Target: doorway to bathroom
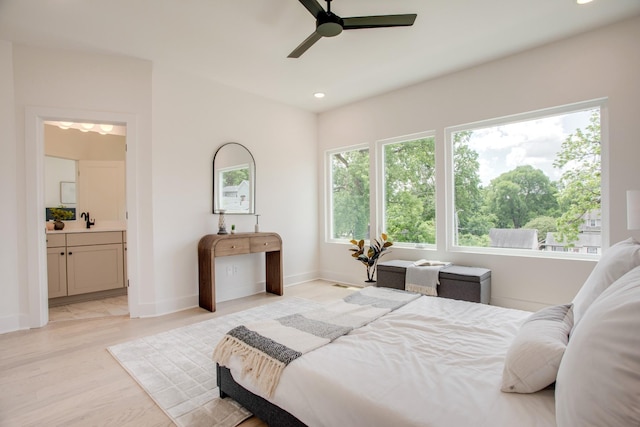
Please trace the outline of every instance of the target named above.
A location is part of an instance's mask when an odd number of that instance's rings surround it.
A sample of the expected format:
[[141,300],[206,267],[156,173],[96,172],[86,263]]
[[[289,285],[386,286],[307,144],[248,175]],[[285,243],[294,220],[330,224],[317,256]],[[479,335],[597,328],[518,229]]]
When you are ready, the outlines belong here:
[[48,121],[44,122],[44,195],[47,235],[47,288],[50,321],[79,319],[128,314],[126,256],[126,126],[92,121]]
[[[124,126],[126,130],[125,142],[126,152],[125,170],[126,204],[126,232],[121,232],[123,251],[122,263],[126,271],[122,278],[126,277],[128,309],[131,317],[139,317],[141,308],[139,301],[139,261],[140,229],[138,222],[140,208],[138,187],[140,180],[138,162],[139,129],[137,116],[129,113],[125,113],[70,109],[51,107],[38,107],[26,106],[25,111],[25,201],[26,240],[24,248],[28,254],[25,296],[27,305],[27,317],[25,323],[30,329],[46,325],[49,319],[48,262],[47,235],[45,213],[45,121],[59,121],[79,123],[98,123]],[[71,239],[71,245],[82,244],[76,237]],[[80,254],[74,250],[72,256]],[[106,241],[109,245],[116,242]],[[66,246],[66,235],[63,242]],[[90,264],[78,263],[85,266]],[[109,240],[114,236],[107,236]]]
[[47,284],[50,321],[128,314],[126,260],[126,175],[125,171],[126,151],[126,126],[103,123],[63,121],[44,121],[44,194],[47,241]]

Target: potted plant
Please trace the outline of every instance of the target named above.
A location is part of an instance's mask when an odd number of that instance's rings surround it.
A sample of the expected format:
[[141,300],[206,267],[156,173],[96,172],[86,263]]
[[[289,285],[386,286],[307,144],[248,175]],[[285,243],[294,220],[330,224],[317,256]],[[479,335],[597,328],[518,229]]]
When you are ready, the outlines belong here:
[[62,205],[61,207],[57,208],[51,208],[50,213],[54,220],[54,230],[62,230],[64,227],[64,220],[69,220],[73,218],[73,212],[64,208]]
[[374,277],[379,258],[385,255],[385,251],[394,244],[387,240],[388,236],[382,232],[380,240],[374,239],[370,244],[368,249],[365,253],[365,247],[364,240],[357,241],[352,239],[350,243],[354,246],[348,250],[353,251],[351,256],[365,265],[367,273],[367,283],[371,283],[375,282]]

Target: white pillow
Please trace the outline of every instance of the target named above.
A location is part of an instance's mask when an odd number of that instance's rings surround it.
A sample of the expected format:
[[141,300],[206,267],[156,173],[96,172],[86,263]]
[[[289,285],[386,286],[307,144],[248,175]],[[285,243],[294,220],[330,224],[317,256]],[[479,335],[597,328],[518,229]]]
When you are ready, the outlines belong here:
[[608,426],[606,427],[640,426],[640,266],[622,277],[601,294],[585,314],[581,322],[574,330],[560,365],[556,383],[556,418],[558,427]]
[[599,295],[616,280],[640,264],[640,243],[631,237],[612,246],[605,251],[589,276],[573,300],[574,324],[574,330],[577,325],[588,308]]
[[557,372],[568,341],[568,337],[573,324],[573,316],[570,304],[544,308],[531,315],[523,324],[507,352],[503,372],[501,389],[503,392],[532,393],[540,390],[552,384],[556,379]]

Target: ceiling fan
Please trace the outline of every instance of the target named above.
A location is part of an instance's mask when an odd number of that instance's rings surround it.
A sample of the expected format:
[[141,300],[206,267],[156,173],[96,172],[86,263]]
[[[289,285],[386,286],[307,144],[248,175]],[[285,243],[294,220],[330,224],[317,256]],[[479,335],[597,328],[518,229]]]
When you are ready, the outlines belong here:
[[327,4],[327,10],[325,11],[316,0],[299,0],[302,5],[316,18],[316,30],[287,56],[290,58],[298,58],[315,43],[323,37],[333,37],[338,35],[344,30],[405,26],[412,26],[417,16],[416,14],[386,15],[342,18],[331,12],[331,0],[325,0]]

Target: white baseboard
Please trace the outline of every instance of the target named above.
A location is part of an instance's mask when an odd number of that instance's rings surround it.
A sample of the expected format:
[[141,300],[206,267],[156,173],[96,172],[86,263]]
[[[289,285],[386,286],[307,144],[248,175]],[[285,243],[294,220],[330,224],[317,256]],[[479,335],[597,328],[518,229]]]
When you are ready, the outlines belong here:
[[29,329],[28,321],[27,316],[15,315],[7,316],[0,317],[0,334],[12,332],[20,330]]
[[284,278],[284,287],[292,286],[311,281],[321,279],[319,272],[310,272],[308,273],[300,274],[296,275],[288,276]]
[[199,298],[197,294],[178,298],[164,300],[156,303],[142,304],[138,305],[137,310],[133,311],[138,314],[136,317],[144,318],[145,317],[155,317],[173,313],[176,312],[199,306]]

